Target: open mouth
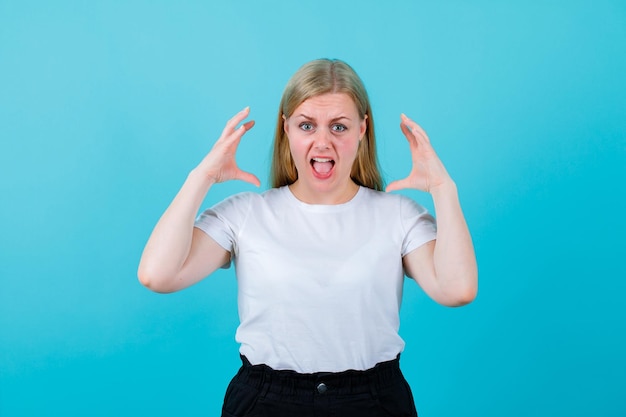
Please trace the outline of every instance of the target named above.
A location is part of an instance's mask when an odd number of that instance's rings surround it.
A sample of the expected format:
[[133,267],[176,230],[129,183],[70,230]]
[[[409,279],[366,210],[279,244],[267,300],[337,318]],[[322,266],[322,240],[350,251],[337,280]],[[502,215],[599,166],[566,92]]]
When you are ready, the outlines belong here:
[[335,164],[335,161],[329,158],[312,158],[310,162],[313,169],[315,173],[322,177],[326,177],[329,176]]

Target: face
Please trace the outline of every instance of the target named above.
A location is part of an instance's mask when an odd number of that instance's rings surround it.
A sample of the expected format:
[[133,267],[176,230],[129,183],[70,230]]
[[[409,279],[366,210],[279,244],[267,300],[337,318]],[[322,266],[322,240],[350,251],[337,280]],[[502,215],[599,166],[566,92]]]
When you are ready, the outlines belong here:
[[329,93],[310,98],[300,104],[289,118],[284,118],[284,128],[288,137],[290,149],[298,174],[298,179],[292,186],[292,190],[298,198],[310,203],[331,204],[349,200],[359,187],[350,179],[351,168],[356,158],[360,140],[364,137],[367,125],[366,118],[360,119],[355,103],[349,95],[342,93]]

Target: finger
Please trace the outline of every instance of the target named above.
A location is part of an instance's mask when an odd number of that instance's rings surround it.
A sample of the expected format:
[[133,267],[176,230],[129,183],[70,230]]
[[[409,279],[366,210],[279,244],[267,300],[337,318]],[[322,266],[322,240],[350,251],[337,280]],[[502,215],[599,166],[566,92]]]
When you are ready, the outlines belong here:
[[239,123],[243,121],[249,114],[250,110],[249,106],[248,106],[236,114],[227,122],[221,136],[225,136],[234,131]]
[[417,145],[417,140],[415,136],[409,127],[403,122],[401,122],[400,125],[402,131],[408,141],[409,141],[410,145]]
[[238,128],[232,132],[227,132],[225,129],[221,136],[214,144],[212,150],[221,149],[223,150],[221,152],[231,153],[230,152],[234,153],[238,147],[242,138],[244,134],[248,131],[255,125],[255,121],[251,120],[243,124]]
[[402,123],[406,125],[410,129],[413,134],[418,140],[421,139],[429,144],[430,142],[429,138],[425,131],[422,127],[407,116],[405,114],[401,114]]
[[411,119],[408,119],[405,114],[401,114],[401,120],[400,124],[401,130],[409,142],[411,149],[415,148],[418,144],[418,140],[415,134],[407,122]]
[[411,150],[413,152],[419,151],[420,152],[434,152],[431,145],[429,140],[422,128],[414,122],[410,126],[404,119],[401,126],[403,132],[409,141]]
[[255,125],[255,121],[253,120],[247,122],[242,125],[244,129],[246,132],[248,131]]
[[255,123],[254,119],[243,124],[238,128],[231,134],[225,137],[232,139],[233,142],[239,143],[240,140],[246,132],[250,130],[255,124]]
[[238,128],[231,132],[228,132],[226,128],[214,146],[225,146],[229,147],[232,145],[238,146],[243,135],[248,131],[255,125],[255,121],[251,120],[243,124]]
[[403,179],[394,181],[389,184],[388,185],[385,190],[387,192],[395,191],[408,188],[412,188],[411,187],[410,183],[407,177]]
[[235,179],[250,183],[258,187],[260,187],[260,180],[253,174],[240,170],[235,174]]

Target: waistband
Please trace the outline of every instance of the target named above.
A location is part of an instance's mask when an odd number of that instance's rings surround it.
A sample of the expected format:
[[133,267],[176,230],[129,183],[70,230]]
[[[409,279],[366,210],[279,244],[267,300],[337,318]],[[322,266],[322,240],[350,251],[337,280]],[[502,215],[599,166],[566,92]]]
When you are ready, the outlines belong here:
[[399,364],[400,355],[393,360],[382,362],[367,370],[350,370],[339,372],[322,372],[303,374],[289,370],[275,370],[266,365],[252,365],[245,356],[241,355],[242,365],[236,377],[239,382],[253,387],[265,393],[269,392],[284,395],[350,395],[368,393],[374,394],[382,388],[391,386],[399,381],[404,381]]

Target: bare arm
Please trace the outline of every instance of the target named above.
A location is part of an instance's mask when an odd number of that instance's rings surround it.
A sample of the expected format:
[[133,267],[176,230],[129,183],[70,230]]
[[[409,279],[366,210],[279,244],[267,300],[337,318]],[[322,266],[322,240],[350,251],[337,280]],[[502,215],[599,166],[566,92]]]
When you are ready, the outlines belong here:
[[227,124],[222,134],[211,151],[189,175],[180,190],[155,227],[144,249],[138,269],[138,278],[143,285],[156,292],[173,292],[187,287],[199,281],[229,261],[231,254],[203,232],[194,228],[194,221],[203,200],[213,184],[230,180],[237,179],[260,185],[257,177],[238,168],[235,161],[235,152],[242,137],[254,124],[253,120],[236,127],[250,114],[247,108],[233,117]]
[[437,239],[422,246],[404,256],[403,263],[406,274],[415,279],[418,283],[431,298],[441,304],[449,306],[459,306],[469,303],[475,298],[477,291],[477,265],[471,237],[460,204],[456,186],[434,151],[426,134],[422,128],[403,114],[401,128],[409,142],[413,163],[412,171],[407,178],[389,184],[387,191],[409,188],[430,192],[433,198],[437,220]]
[[451,182],[442,185],[440,189],[431,190],[437,217],[437,239],[405,255],[403,259],[404,268],[407,275],[415,279],[418,283],[430,297],[439,303],[448,306],[458,306],[468,304],[475,298],[477,291],[477,267],[471,237],[459,203],[455,184]]

